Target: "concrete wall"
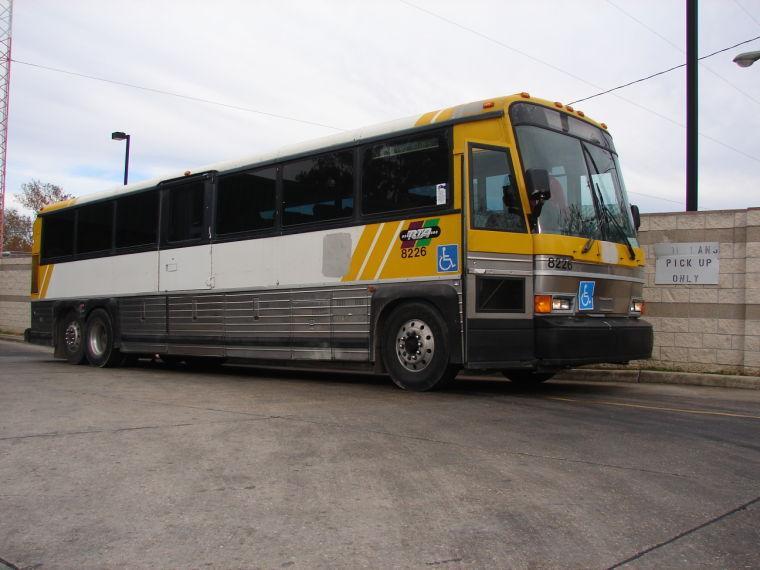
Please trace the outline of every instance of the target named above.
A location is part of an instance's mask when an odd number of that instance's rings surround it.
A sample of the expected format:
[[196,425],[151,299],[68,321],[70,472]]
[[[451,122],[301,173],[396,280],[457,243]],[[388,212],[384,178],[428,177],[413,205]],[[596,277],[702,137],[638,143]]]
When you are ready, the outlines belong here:
[[21,334],[25,329],[30,327],[30,305],[29,300],[31,272],[31,259],[28,255],[21,257],[8,257],[0,258],[0,333],[12,333]]
[[[639,238],[647,254],[647,281],[644,293],[647,304],[645,318],[652,323],[655,331],[655,344],[652,360],[636,363],[632,365],[685,371],[760,374],[760,207],[746,210],[737,210],[643,215]],[[720,246],[720,261],[719,285],[655,285],[655,243],[685,243],[689,242],[718,242]]]

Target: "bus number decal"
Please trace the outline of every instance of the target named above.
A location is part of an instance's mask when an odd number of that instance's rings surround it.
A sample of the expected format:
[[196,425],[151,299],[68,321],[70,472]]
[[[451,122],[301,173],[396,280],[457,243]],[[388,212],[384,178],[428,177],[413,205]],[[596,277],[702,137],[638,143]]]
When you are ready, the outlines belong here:
[[401,248],[401,258],[405,259],[421,257],[425,257],[427,254],[426,247],[414,247],[410,248]]
[[573,268],[573,264],[572,259],[562,258],[549,257],[547,263],[547,267],[550,269],[554,269],[571,271]]

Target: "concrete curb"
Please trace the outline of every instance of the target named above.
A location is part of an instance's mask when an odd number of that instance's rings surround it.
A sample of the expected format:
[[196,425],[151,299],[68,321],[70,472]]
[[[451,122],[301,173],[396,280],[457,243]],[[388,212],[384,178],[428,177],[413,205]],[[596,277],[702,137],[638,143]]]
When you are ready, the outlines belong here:
[[755,389],[760,391],[760,377],[750,376],[729,375],[667,371],[639,370],[609,370],[587,369],[573,369],[556,375],[557,380],[604,382],[619,382],[688,385],[708,386],[730,388]]
[[24,338],[23,335],[8,334],[4,333],[0,333],[0,340],[10,341],[17,342],[24,342]]

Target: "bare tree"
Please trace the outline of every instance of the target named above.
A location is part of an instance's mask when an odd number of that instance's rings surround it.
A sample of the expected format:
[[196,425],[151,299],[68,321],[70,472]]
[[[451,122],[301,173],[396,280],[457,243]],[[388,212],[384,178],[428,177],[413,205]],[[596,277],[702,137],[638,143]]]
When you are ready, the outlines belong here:
[[49,183],[45,183],[34,179],[21,185],[21,193],[16,193],[15,197],[22,206],[37,213],[45,206],[57,202],[69,199],[74,195],[66,194],[60,186]]
[[5,211],[4,220],[3,251],[10,252],[27,252],[31,251],[32,241],[32,217],[21,214],[16,209],[9,209]]

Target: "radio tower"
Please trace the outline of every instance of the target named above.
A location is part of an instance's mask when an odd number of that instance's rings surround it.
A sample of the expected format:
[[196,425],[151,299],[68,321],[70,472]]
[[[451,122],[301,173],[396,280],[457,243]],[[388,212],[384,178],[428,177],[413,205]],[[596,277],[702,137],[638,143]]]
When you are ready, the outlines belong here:
[[4,246],[6,173],[6,163],[8,132],[8,116],[10,93],[11,49],[12,16],[13,0],[0,0],[0,255],[2,255]]

